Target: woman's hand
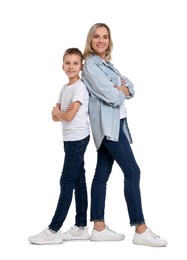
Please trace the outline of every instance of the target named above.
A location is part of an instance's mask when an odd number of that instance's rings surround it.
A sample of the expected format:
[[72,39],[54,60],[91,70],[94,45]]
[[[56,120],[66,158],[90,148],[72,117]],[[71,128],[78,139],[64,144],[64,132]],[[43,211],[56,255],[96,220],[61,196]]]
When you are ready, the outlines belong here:
[[128,87],[124,86],[116,86],[117,89],[122,91],[123,92],[125,96],[130,96],[130,93]]

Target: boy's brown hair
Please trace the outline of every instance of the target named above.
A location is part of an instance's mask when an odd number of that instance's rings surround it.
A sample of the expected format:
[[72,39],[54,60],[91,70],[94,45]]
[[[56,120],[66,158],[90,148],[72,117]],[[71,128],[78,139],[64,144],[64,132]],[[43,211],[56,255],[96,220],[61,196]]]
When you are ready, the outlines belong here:
[[79,56],[80,56],[81,60],[82,63],[84,59],[82,52],[77,48],[68,48],[64,53],[63,58],[63,62],[66,55],[71,55],[75,54]]

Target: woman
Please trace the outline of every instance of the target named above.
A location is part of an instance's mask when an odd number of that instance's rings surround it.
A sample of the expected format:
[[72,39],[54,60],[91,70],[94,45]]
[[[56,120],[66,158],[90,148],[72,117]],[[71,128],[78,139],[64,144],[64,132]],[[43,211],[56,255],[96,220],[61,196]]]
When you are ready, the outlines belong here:
[[126,236],[113,231],[106,226],[104,217],[106,190],[106,185],[115,160],[123,172],[125,181],[124,190],[124,195],[126,200],[131,226],[135,226],[135,231],[133,241],[134,244],[138,244],[152,246],[166,246],[167,242],[156,235],[147,227],[142,210],[141,197],[139,185],[140,179],[140,171],[133,154],[130,144],[132,142],[127,123],[127,118],[126,109],[124,104],[125,100],[133,97],[134,93],[134,87],[131,81],[120,73],[110,62],[113,45],[110,28],[104,23],[96,23],[90,29],[88,33],[84,51],[83,53],[85,60],[82,73],[82,78],[90,93],[89,110],[90,121],[94,140],[97,151],[97,163],[95,173],[92,184],[91,193],[91,221],[94,221],[94,227],[90,239],[93,241],[111,241],[123,240]]

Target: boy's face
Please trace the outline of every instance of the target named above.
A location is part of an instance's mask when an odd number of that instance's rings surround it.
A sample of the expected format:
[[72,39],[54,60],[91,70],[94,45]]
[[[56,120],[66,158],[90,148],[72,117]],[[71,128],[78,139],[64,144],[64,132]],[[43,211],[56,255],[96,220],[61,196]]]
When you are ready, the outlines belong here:
[[64,59],[63,63],[62,68],[68,77],[71,78],[78,76],[79,76],[79,74],[82,68],[82,64],[80,56],[76,54],[69,54],[65,56]]

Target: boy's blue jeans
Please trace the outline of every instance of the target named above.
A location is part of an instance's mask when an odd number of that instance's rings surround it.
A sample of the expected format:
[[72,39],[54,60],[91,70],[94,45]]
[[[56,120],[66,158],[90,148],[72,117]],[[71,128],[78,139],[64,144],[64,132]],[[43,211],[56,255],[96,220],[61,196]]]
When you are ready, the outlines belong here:
[[91,191],[91,216],[90,220],[93,221],[100,220],[104,220],[106,189],[107,182],[111,173],[113,164],[115,160],[120,167],[124,175],[124,194],[127,205],[130,221],[130,225],[133,226],[139,224],[145,223],[143,214],[142,210],[140,188],[139,189],[140,175],[140,170],[137,164],[135,159],[129,142],[123,130],[123,118],[120,121],[120,128],[119,139],[117,142],[108,140],[105,137],[98,151],[97,158],[97,163],[95,173],[92,184]]
[[76,213],[75,220],[75,225],[80,226],[87,226],[87,206],[88,208],[87,190],[84,163],[84,156],[87,146],[89,142],[90,136],[88,136],[82,140],[76,141],[64,141],[64,151],[65,153],[64,164],[60,180],[60,194],[58,202],[55,213],[49,226],[50,229],[57,231],[61,228],[69,210],[71,203],[73,195],[73,191],[75,190]]

